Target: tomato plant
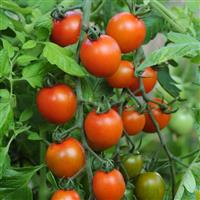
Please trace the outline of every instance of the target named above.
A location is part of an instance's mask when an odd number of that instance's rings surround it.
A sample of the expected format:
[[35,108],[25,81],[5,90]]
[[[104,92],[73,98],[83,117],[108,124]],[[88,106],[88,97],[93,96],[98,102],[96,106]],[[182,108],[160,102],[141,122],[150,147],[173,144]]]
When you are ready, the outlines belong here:
[[77,192],[73,190],[66,191],[62,190],[59,190],[55,192],[52,197],[51,200],[60,200],[64,199],[75,200],[80,200],[80,198]]

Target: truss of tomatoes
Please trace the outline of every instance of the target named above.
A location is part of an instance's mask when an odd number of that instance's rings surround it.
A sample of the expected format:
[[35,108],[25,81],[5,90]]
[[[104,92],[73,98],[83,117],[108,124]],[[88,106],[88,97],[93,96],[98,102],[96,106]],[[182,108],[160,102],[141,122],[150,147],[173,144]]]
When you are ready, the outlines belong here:
[[[128,88],[138,96],[142,94],[136,91],[140,88],[139,78],[135,76],[135,66],[130,62],[125,60],[121,60],[121,53],[128,53],[133,51],[140,47],[145,39],[146,29],[144,22],[136,16],[127,12],[123,12],[115,15],[109,21],[106,30],[106,34],[102,34],[97,39],[92,40],[88,37],[85,38],[80,47],[80,60],[87,71],[93,76],[105,78],[109,85],[114,88]],[[148,113],[141,113],[131,107],[127,107],[123,109],[121,116],[115,109],[110,109],[106,112],[102,113],[97,113],[95,108],[87,114],[84,123],[84,128],[88,143],[91,148],[96,151],[102,151],[116,145],[119,141],[123,134],[123,130],[130,136],[136,135],[142,131],[149,133],[156,133],[156,128]],[[58,84],[50,87],[43,88],[39,91],[36,99],[39,112],[49,123],[64,124],[71,120],[74,116],[78,106],[77,97],[73,89],[65,84]],[[86,154],[82,144],[76,138],[70,137],[59,143],[53,143],[49,145],[46,154],[46,162],[48,167],[56,177],[66,179],[71,177],[78,173],[84,166],[86,162]],[[134,177],[139,176],[136,185],[136,195],[140,200],[147,199],[154,199],[159,200],[163,199],[164,191],[164,182],[159,174],[147,172],[140,175],[143,164],[142,159],[140,155],[131,155],[121,160],[130,177]],[[93,182],[93,191],[97,200],[101,200],[110,199],[119,200],[123,197],[126,186],[123,176],[119,170],[114,169],[108,172],[99,170],[94,173]],[[81,29],[82,15],[79,11],[69,11],[60,19],[54,19],[51,35],[51,41],[63,47],[76,43],[79,39]],[[148,106],[156,120],[161,130],[168,125],[170,118],[170,114],[166,114],[155,102],[164,103],[162,99],[153,99],[153,102],[149,102]],[[146,93],[151,92],[157,82],[157,73],[153,68],[149,67],[144,70],[142,77],[143,86]],[[52,196],[51,200],[67,199],[80,200],[79,194],[74,190],[57,190]],[[149,196],[145,196],[144,190],[149,191]],[[149,185],[144,183],[149,181]],[[159,187],[159,192],[157,193]]]

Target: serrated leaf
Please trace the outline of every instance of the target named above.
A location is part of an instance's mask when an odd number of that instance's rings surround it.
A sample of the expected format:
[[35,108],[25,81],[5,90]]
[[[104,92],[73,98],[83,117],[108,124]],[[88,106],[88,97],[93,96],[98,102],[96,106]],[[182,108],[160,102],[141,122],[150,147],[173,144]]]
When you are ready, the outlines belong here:
[[20,116],[19,121],[23,122],[28,120],[32,117],[33,113],[33,110],[30,108],[28,108],[22,112]]
[[175,97],[179,96],[181,90],[176,86],[176,82],[174,81],[170,75],[169,70],[170,69],[166,66],[159,68],[158,73],[158,80],[160,84],[171,96]]
[[29,134],[28,139],[31,140],[38,140],[39,141],[43,140],[38,133],[29,131]]
[[83,69],[77,63],[74,59],[68,56],[69,51],[68,53],[67,49],[62,48],[55,44],[50,42],[47,42],[43,51],[43,56],[52,64],[54,64],[63,71],[68,74],[81,77],[81,76],[85,76],[85,73]]
[[8,52],[4,49],[0,51],[0,77],[6,76],[10,73],[11,67],[10,69],[9,59]]
[[196,182],[193,174],[191,170],[188,170],[186,174],[184,175],[183,180],[183,184],[187,191],[191,193],[193,193],[195,190],[196,186]]
[[23,66],[30,64],[31,61],[37,60],[37,58],[33,56],[29,55],[22,55],[18,57],[17,60],[17,64]]
[[27,41],[27,42],[23,44],[22,49],[30,49],[35,47],[37,43],[35,42],[37,41],[31,40]]

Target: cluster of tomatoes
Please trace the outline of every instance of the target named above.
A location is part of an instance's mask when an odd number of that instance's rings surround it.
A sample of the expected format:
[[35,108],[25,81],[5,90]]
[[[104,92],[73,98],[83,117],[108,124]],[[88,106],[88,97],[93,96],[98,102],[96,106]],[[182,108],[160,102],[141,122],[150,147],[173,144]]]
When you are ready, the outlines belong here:
[[[146,30],[144,22],[137,17],[127,12],[123,12],[118,14],[111,18],[107,26],[106,31],[107,35],[103,34],[94,40],[87,36],[82,43],[80,49],[80,58],[82,63],[88,72],[97,77],[105,78],[110,86],[114,88],[128,88],[140,96],[142,93],[136,91],[140,88],[139,78],[134,75],[134,67],[132,63],[121,59],[121,53],[127,53],[133,51],[141,46],[145,38]],[[88,143],[91,148],[96,151],[101,151],[110,148],[118,143],[123,133],[123,128],[131,136],[139,133],[142,131],[153,133],[157,130],[148,113],[141,113],[131,107],[125,107],[121,115],[114,109],[110,109],[103,113],[97,113],[95,109],[88,113],[84,122],[84,128]],[[50,122],[58,124],[63,124],[72,119],[76,112],[78,105],[77,97],[73,90],[68,86],[64,84],[59,84],[52,87],[41,89],[37,96],[37,101],[38,109],[42,116]],[[59,143],[54,143],[49,146],[46,155],[46,162],[49,169],[59,178],[69,178],[75,175],[84,167],[86,160],[86,155],[83,146],[79,141],[72,137],[68,137],[63,141]],[[140,155],[132,155],[123,159],[124,166],[130,177],[135,177],[139,175],[136,185],[136,196],[141,200],[147,199],[144,195],[144,189],[149,195],[155,199],[160,200],[163,198],[164,190],[164,182],[159,174],[152,172],[140,173],[143,163]],[[124,179],[120,171],[116,169],[109,172],[105,172],[100,170],[95,173],[93,179],[93,191],[97,200],[103,200],[108,199],[119,200],[123,197],[126,187]],[[65,46],[73,44],[78,41],[80,34],[82,19],[81,13],[77,11],[69,11],[62,19],[53,21],[53,27],[51,36],[51,40],[61,46]],[[160,99],[154,99],[153,102],[149,102],[149,106],[161,130],[167,125],[170,118],[170,114],[165,114],[156,102],[161,103],[165,103]],[[142,80],[144,87],[146,93],[150,92],[153,88],[157,81],[157,72],[150,67],[142,73]],[[73,190],[58,190],[52,195],[52,200],[67,199],[79,200],[80,198],[77,192]]]

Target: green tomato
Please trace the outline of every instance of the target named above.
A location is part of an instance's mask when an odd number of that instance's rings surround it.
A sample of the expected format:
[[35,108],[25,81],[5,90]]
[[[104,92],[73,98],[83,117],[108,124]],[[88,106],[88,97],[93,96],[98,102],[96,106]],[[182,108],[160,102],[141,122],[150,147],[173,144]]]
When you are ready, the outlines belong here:
[[128,156],[123,159],[123,165],[129,177],[131,178],[135,177],[139,175],[143,166],[143,160],[141,155],[139,154],[132,154]]
[[176,112],[177,113],[172,114],[172,117],[169,124],[169,128],[174,132],[180,135],[185,135],[191,132],[193,128],[194,123],[194,119],[192,115],[188,110],[184,109],[181,109]]
[[140,175],[139,176],[136,182],[136,186],[135,190],[136,196],[138,200],[162,200],[164,196],[165,190],[165,184],[163,178],[156,172],[147,172]]

